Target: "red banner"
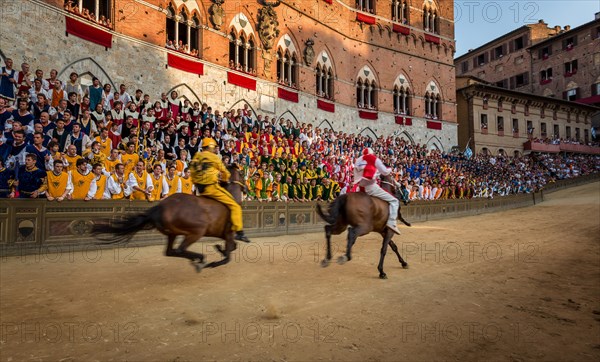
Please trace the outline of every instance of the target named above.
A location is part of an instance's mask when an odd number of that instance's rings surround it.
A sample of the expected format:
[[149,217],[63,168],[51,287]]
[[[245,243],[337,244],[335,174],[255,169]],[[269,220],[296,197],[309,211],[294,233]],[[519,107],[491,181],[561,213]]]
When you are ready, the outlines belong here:
[[378,118],[378,113],[376,112],[372,112],[361,110],[359,110],[359,117],[363,119],[373,120],[377,120]]
[[428,129],[441,130],[442,128],[442,124],[441,122],[427,121],[427,127]]
[[278,98],[286,100],[291,102],[298,103],[299,101],[299,97],[297,92],[292,91],[282,88],[278,88]]
[[317,108],[318,108],[325,111],[333,113],[335,112],[335,104],[333,103],[326,102],[322,100],[318,99],[317,102]]
[[203,63],[183,58],[173,54],[168,53],[168,66],[184,71],[189,72],[194,74],[203,75]]
[[405,124],[404,123],[404,117],[402,116],[395,116],[395,123],[401,125]]
[[574,101],[578,103],[589,104],[600,103],[600,95],[596,95],[590,97],[578,99]]
[[441,40],[439,37],[428,34],[425,34],[425,39],[427,42],[431,42],[436,44],[440,44]]
[[404,121],[404,125],[407,126],[411,126],[412,124],[412,118],[405,118]]
[[86,40],[103,46],[107,48],[112,48],[112,34],[85,23],[77,20],[73,18],[65,16],[66,26],[66,32]]
[[333,3],[333,0],[324,0],[326,3],[331,4]]
[[373,25],[377,22],[376,21],[375,17],[368,15],[367,15],[363,13],[357,12],[356,20],[362,22],[372,25]]
[[251,78],[246,77],[233,72],[228,72],[228,83],[232,84],[251,90],[255,91],[256,89],[256,80]]
[[393,24],[393,32],[400,33],[404,35],[409,35],[410,33],[410,28],[408,28],[398,24]]

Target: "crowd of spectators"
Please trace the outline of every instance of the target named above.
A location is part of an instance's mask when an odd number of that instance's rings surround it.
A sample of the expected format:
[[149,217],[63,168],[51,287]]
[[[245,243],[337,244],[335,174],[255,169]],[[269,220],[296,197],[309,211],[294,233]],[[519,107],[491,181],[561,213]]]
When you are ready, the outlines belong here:
[[189,45],[188,44],[184,44],[182,40],[181,41],[180,39],[178,43],[176,43],[172,40],[168,40],[165,45],[166,48],[196,57],[199,57],[199,51],[196,49],[190,49]]
[[596,146],[600,146],[600,142],[596,142],[592,141],[585,142],[572,138],[562,138],[554,136],[550,138],[536,138],[538,137],[531,138],[531,141],[535,143],[555,145],[565,144],[580,145]]
[[[175,92],[163,93],[155,102],[139,88],[131,96],[123,83],[117,92],[112,92],[110,83],[102,85],[96,77],[90,87],[81,87],[76,72],[64,83],[57,79],[55,70],[47,80],[39,69],[33,77],[23,64],[19,82],[10,82],[5,71],[0,81],[0,176],[0,197],[44,198],[60,201],[66,199],[117,199],[158,200],[177,192],[194,193],[189,164],[205,137],[215,138],[224,163],[239,163],[248,188],[245,200],[286,201],[331,200],[341,193],[358,191],[353,184],[353,163],[365,147],[372,147],[386,165],[393,169],[393,175],[411,200],[484,198],[534,192],[553,180],[588,174],[600,171],[600,158],[592,156],[541,155],[537,158],[478,155],[468,158],[458,151],[447,153],[410,142],[392,134],[375,140],[365,136],[316,127],[309,123],[254,114],[247,105],[236,110],[217,110],[198,102],[192,103]],[[13,88],[15,101],[10,100],[7,83]]]
[[84,7],[80,8],[78,3],[74,1],[66,0],[64,5],[64,9],[69,12],[76,15],[84,18],[88,20],[96,23],[105,27],[112,29],[113,25],[110,19],[102,15],[98,16]]
[[252,69],[254,68],[247,66],[249,65],[244,65],[238,62],[237,64],[233,61],[235,60],[230,60],[229,63],[229,68],[252,76],[257,76],[257,74],[256,69]]

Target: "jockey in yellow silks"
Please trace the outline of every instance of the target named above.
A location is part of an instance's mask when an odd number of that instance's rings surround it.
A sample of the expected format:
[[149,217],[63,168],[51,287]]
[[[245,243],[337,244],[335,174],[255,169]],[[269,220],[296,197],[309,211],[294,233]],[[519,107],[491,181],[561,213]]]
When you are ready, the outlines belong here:
[[251,242],[243,233],[242,208],[228,191],[219,184],[220,180],[228,181],[231,175],[222,161],[217,155],[217,144],[215,140],[211,138],[204,138],[201,145],[202,151],[195,154],[192,163],[192,179],[201,195],[214,199],[224,204],[230,209],[232,226],[232,230],[236,232],[235,239],[246,242]]

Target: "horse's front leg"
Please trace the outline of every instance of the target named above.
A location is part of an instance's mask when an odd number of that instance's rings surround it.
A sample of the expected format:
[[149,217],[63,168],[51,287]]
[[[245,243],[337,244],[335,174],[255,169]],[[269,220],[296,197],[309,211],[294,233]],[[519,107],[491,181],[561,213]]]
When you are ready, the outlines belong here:
[[326,239],[326,257],[321,262],[321,266],[326,268],[329,264],[332,257],[331,248],[331,240],[333,225],[327,225],[323,228],[325,229]]
[[339,264],[343,264],[348,261],[352,260],[351,251],[352,247],[356,241],[357,238],[360,233],[357,227],[348,228],[348,230],[347,247],[345,255],[341,256],[337,259]]
[[383,271],[383,267],[384,261],[388,246],[394,233],[388,228],[386,228],[386,233],[383,240],[380,256],[380,260],[378,266],[379,274],[379,278],[382,279],[387,279],[387,274]]
[[186,258],[190,260],[192,264],[195,268],[198,273],[203,269],[205,265],[204,260],[204,254],[192,252],[187,250],[189,246],[198,240],[202,235],[187,235],[183,241],[177,249],[172,249],[172,242],[174,242],[176,235],[169,235],[169,244],[166,251],[166,256],[179,257]]
[[[408,269],[408,265],[401,256],[398,250],[398,248],[396,244],[390,238],[389,244],[392,249],[397,256],[399,261],[404,269]],[[386,230],[390,230],[388,229],[386,228]]]
[[220,245],[216,245],[215,248],[225,257],[221,260],[216,262],[212,262],[207,265],[207,267],[214,268],[226,264],[230,261],[230,255],[237,247],[236,243],[234,239],[234,232],[230,232],[226,234],[225,241],[225,247],[224,251]]

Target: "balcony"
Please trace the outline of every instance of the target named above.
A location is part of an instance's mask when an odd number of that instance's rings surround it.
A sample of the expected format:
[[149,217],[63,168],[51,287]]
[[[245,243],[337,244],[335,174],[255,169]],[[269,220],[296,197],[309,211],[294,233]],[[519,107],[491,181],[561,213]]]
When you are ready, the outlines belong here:
[[544,85],[548,84],[552,82],[552,79],[550,78],[548,79],[541,79],[540,81],[540,85]]
[[589,154],[600,155],[600,147],[596,146],[592,146],[573,144],[568,143],[554,144],[548,144],[536,142],[526,141],[523,146],[525,151],[552,153],[567,152],[583,154]]
[[556,145],[534,142],[530,141],[525,142],[523,146],[525,151],[541,152],[550,153],[559,153],[560,151],[560,145]]
[[577,69],[573,69],[573,70],[564,73],[564,77],[570,77],[576,74],[577,74]]
[[519,138],[519,133],[518,131],[519,130],[515,131],[512,132],[513,138]]
[[488,132],[488,129],[486,128],[482,128],[481,130],[481,134],[486,134],[487,136]]
[[568,152],[586,154],[590,154],[599,155],[600,153],[600,147],[596,146],[592,146],[573,144],[565,143],[561,143],[560,146],[560,150],[564,152]]

